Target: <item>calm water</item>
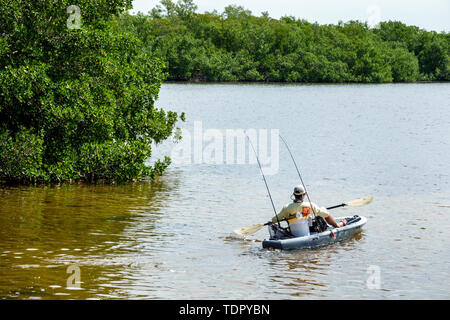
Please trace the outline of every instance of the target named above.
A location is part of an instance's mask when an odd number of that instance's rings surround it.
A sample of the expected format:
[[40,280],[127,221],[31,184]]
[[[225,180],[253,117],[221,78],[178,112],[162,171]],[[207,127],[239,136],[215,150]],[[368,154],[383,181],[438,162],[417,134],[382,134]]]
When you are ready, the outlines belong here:
[[[176,164],[158,181],[116,186],[94,186],[72,185],[37,187],[0,187],[0,297],[4,299],[195,299],[450,299],[448,273],[450,262],[450,84],[346,85],[164,84],[157,105],[171,110],[187,112],[187,122],[181,125],[194,135],[194,121],[201,121],[203,131],[215,129],[224,134],[226,129],[278,129],[290,144],[314,202],[322,206],[329,206],[373,194],[374,202],[365,207],[335,209],[334,216],[360,214],[369,219],[362,232],[348,241],[312,250],[285,252],[262,249],[261,242],[267,235],[266,228],[244,240],[234,236],[232,230],[269,220],[274,212],[256,164],[211,164],[195,161]],[[279,172],[266,177],[277,209],[289,201],[290,193],[299,180],[289,155],[279,141]],[[168,142],[156,148],[155,156],[170,155],[175,144]],[[379,288],[368,286],[372,270],[380,270]],[[69,279],[79,274],[79,288]]]

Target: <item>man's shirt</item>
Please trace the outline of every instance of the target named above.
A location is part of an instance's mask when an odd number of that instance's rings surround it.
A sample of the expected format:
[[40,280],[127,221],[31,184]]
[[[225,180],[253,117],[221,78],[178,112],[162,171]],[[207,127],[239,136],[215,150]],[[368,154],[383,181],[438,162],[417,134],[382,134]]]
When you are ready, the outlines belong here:
[[304,219],[314,216],[314,213],[319,216],[326,218],[330,215],[326,208],[322,207],[318,207],[316,204],[307,202],[293,202],[289,204],[286,204],[278,214],[272,218],[272,222],[275,223],[277,222],[277,215],[279,221],[286,219],[288,220],[296,218],[297,212],[301,213]]

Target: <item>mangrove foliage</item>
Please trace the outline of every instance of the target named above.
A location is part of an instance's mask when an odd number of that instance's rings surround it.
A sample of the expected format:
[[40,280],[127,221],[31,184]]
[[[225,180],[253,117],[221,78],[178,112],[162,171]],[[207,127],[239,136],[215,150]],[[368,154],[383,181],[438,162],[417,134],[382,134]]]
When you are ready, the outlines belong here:
[[160,142],[171,136],[179,117],[177,113],[155,108],[154,102],[158,95],[160,86],[166,76],[162,59],[151,51],[143,51],[144,41],[135,33],[117,32],[113,30],[112,18],[131,8],[132,0],[1,0],[0,8],[0,180],[22,182],[99,181],[129,181],[161,174],[170,161],[167,157],[150,166],[145,163],[151,155],[151,144]]
[[378,27],[371,28],[365,23],[356,21],[340,22],[336,25],[321,25],[286,15],[280,19],[271,19],[266,11],[257,17],[241,6],[229,5],[221,12],[196,13],[197,7],[192,0],[181,0],[176,3],[170,0],[162,0],[160,4],[146,14],[129,15],[125,14],[116,20],[116,29],[129,32],[139,38],[144,45],[145,52],[152,53],[164,59],[169,80],[186,81],[270,81],[293,82],[329,82],[333,83],[350,82],[375,83],[386,82],[447,81],[450,77],[449,43],[450,33],[427,31],[414,26],[408,26],[400,22],[381,22]]

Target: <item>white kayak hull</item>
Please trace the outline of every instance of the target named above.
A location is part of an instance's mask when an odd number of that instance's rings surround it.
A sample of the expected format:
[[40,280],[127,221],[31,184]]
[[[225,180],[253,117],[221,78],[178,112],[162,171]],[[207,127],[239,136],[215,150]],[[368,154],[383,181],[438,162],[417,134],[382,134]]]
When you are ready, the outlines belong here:
[[[262,244],[263,248],[271,248],[285,250],[297,249],[312,248],[328,244],[330,244],[347,239],[351,237],[355,234],[361,231],[362,227],[366,224],[367,220],[364,216],[359,216],[359,220],[340,228],[332,228],[320,233],[313,233],[308,236],[283,239],[278,239],[264,240]],[[335,219],[339,221],[344,218],[350,219],[354,217],[341,217]]]

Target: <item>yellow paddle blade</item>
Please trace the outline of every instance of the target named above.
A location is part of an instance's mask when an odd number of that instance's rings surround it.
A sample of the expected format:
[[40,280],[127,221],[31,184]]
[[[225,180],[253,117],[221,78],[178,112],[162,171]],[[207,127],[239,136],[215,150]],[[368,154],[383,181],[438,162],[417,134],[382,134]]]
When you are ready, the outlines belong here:
[[370,197],[362,198],[350,201],[346,203],[344,203],[348,206],[361,206],[369,204],[373,200],[373,196],[368,196]]
[[247,227],[245,227],[240,229],[234,230],[235,233],[239,235],[244,236],[250,235],[257,232],[258,231],[265,225],[263,224],[256,224],[258,225],[254,225]]

